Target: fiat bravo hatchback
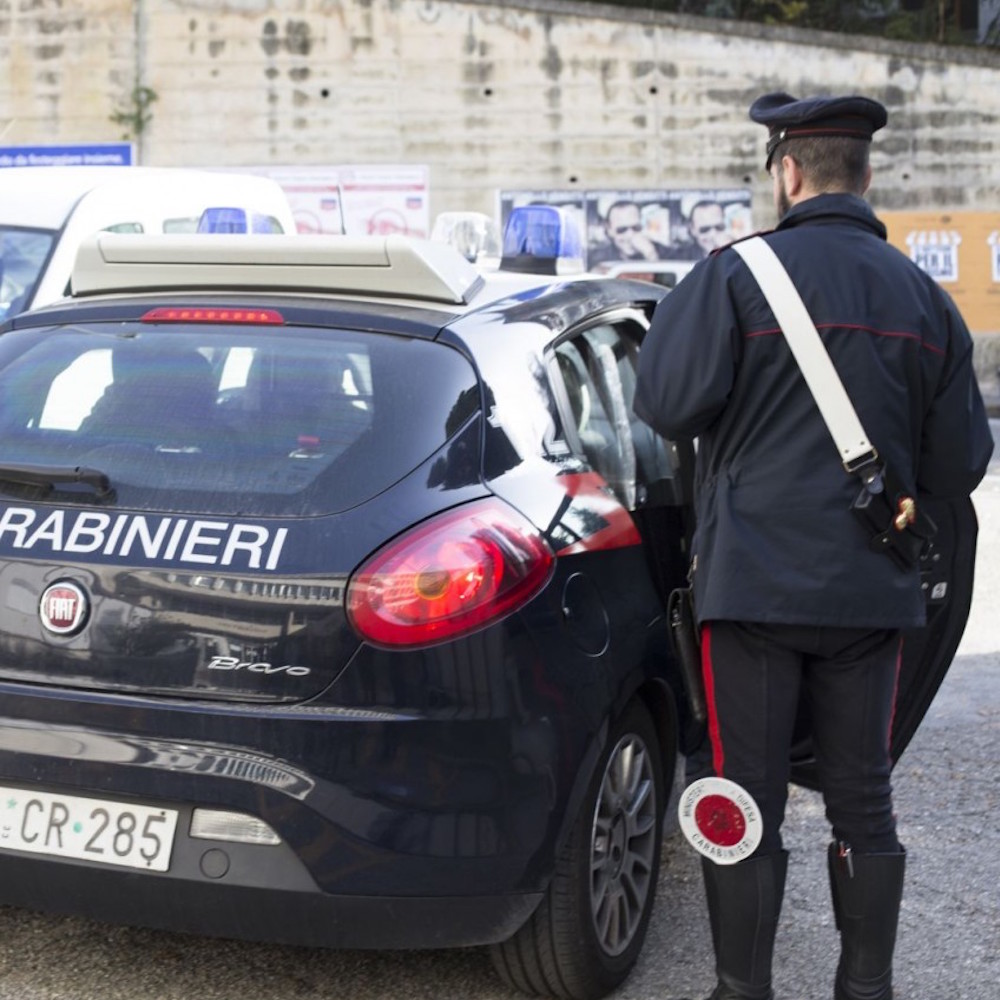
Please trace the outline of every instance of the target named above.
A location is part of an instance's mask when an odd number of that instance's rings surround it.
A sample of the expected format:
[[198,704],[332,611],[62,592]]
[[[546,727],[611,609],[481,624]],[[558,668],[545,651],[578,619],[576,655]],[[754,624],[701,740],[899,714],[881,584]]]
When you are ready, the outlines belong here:
[[[507,984],[538,994],[590,999],[616,988],[638,959],[657,886],[663,825],[678,760],[701,736],[668,641],[666,596],[685,579],[691,529],[691,444],[658,438],[631,412],[637,354],[662,286],[593,276],[481,272],[448,245],[391,238],[103,235],[85,241],[72,276],[73,298],[11,319],[0,337],[0,902],[190,932],[317,946],[380,948],[486,945]],[[968,614],[976,525],[970,504],[934,507],[941,541],[924,571],[931,624],[908,641],[893,748],[900,754],[947,669]],[[796,781],[812,783],[808,718],[802,719],[794,754]]]

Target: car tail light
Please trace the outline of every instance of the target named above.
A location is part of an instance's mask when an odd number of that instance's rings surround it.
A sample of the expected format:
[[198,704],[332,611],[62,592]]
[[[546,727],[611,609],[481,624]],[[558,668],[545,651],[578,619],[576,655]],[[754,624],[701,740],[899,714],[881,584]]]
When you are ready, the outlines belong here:
[[426,645],[444,641],[485,626],[527,602],[547,583],[555,560],[552,551],[534,526],[502,501],[492,498],[460,507],[432,519],[394,540],[369,558],[353,575],[347,587],[346,602],[348,616],[355,629],[372,644],[393,647]]
[[177,323],[236,324],[263,325],[280,325],[284,323],[283,316],[277,310],[221,307],[156,307],[146,312],[140,319],[145,323]]

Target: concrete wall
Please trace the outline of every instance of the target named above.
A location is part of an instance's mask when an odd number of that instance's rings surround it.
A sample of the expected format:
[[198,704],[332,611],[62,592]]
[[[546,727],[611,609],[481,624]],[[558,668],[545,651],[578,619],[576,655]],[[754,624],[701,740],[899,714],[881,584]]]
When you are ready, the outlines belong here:
[[919,46],[552,0],[499,3],[440,0],[0,0],[0,144],[117,141],[123,130],[110,116],[131,111],[134,87],[149,87],[157,94],[148,126],[136,134],[141,162],[157,165],[238,165],[417,163],[429,165],[433,213],[452,207],[493,212],[498,188],[751,186],[758,224],[770,223],[770,187],[762,173],[764,130],[748,121],[746,108],[755,96],[767,90],[863,92],[884,101],[892,115],[874,150],[876,208],[1000,209],[1000,53]]
[[[462,208],[494,213],[496,191],[505,188],[751,187],[756,225],[773,223],[769,183],[763,173],[764,130],[748,121],[747,108],[757,94],[781,88],[795,94],[859,91],[884,101],[891,121],[873,146],[876,180],[870,196],[875,209],[1000,210],[1000,53],[920,46],[554,0],[503,3],[463,0],[0,0],[0,145],[116,141],[129,131],[143,164],[224,166],[409,163],[429,166],[433,212]],[[111,120],[136,110],[131,96],[139,86],[156,92],[148,125],[139,131]],[[978,337],[979,368],[991,391],[1000,353],[1000,338]]]
[[[1000,211],[1000,52],[904,44],[555,0],[504,2],[441,0],[0,0],[0,145],[118,141],[126,135],[135,141],[140,163],[221,166],[411,163],[429,166],[433,212],[461,208],[494,213],[496,191],[506,188],[750,187],[757,226],[773,223],[769,183],[763,173],[764,130],[748,121],[747,107],[760,92],[863,92],[887,104],[891,121],[872,147],[876,179],[869,198],[877,209]],[[994,395],[1000,337],[977,337],[980,379]],[[133,93],[141,86],[156,93],[145,129],[111,120],[135,112]]]

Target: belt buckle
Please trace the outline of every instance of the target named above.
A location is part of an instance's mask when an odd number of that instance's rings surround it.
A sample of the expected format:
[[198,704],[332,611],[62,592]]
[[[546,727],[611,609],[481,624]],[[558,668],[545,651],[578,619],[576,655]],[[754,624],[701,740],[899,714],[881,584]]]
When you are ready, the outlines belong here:
[[858,475],[868,487],[875,480],[881,478],[883,467],[876,449],[873,446],[870,450],[858,456],[843,461],[843,467],[847,473]]

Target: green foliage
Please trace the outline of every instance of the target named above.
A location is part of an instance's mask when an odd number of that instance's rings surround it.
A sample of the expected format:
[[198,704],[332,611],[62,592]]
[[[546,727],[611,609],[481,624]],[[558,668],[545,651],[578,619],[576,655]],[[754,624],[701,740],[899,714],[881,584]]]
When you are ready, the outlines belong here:
[[[862,35],[913,42],[961,45],[977,43],[975,30],[961,28],[962,0],[854,0],[848,3],[832,0],[672,0],[600,0],[622,6],[647,8],[672,13]],[[985,31],[984,46],[1000,46],[1000,16],[996,23]]]
[[144,86],[138,86],[133,89],[126,105],[115,110],[109,117],[112,122],[125,128],[126,132],[122,135],[123,139],[137,138],[142,135],[152,118],[150,107],[159,97],[152,88]]

